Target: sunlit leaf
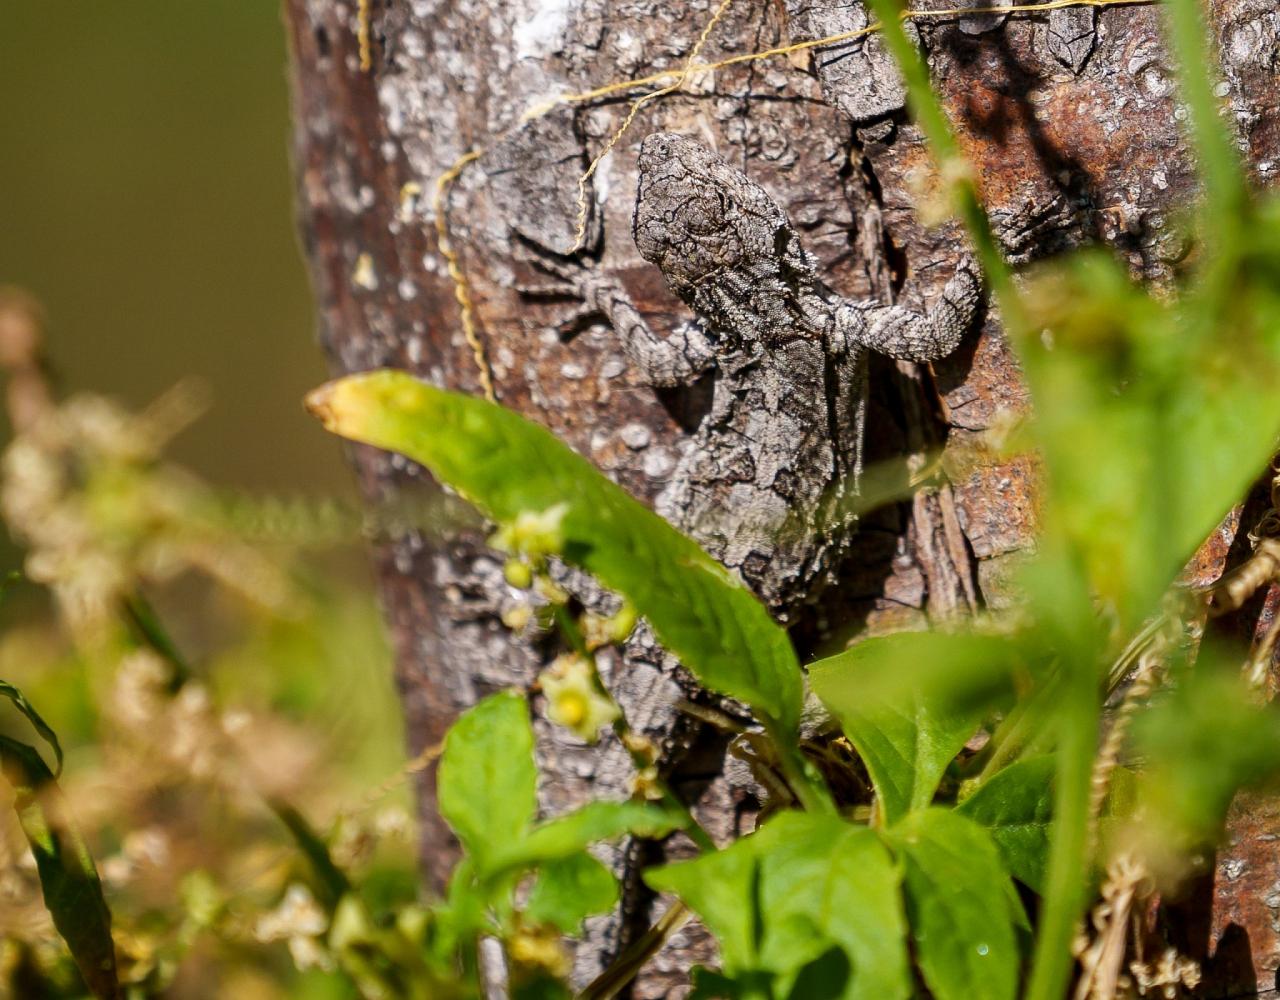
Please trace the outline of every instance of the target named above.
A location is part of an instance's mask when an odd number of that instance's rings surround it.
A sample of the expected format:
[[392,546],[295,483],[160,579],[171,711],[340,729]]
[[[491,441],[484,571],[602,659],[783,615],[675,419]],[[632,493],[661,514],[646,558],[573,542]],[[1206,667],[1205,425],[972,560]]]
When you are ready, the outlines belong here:
[[523,835],[516,832],[494,838],[488,865],[492,871],[524,867],[552,860],[568,858],[596,842],[610,840],[629,834],[647,838],[662,837],[683,826],[686,821],[685,814],[675,810],[648,804],[629,802],[592,802],[573,812],[538,825]]
[[566,934],[575,934],[587,916],[609,910],[618,900],[618,884],[612,873],[598,860],[584,852],[548,862],[540,866],[524,912],[527,919],[535,923],[550,923]]
[[[923,674],[920,664],[929,663],[960,675],[970,673],[980,677],[996,674],[1009,657],[1007,642],[993,637],[936,633],[901,633],[867,640],[810,666],[810,683],[815,693],[835,716],[866,765],[874,783],[886,824],[895,822],[909,811],[929,805],[945,770],[973,734],[984,713],[980,704],[957,707],[951,695],[938,684],[929,683],[935,671],[914,684],[911,676]],[[882,678],[892,678],[892,688],[882,683]]]
[[501,524],[511,524],[521,517],[563,507],[561,556],[626,596],[651,625],[658,637],[709,689],[747,701],[760,715],[790,729],[798,722],[801,704],[801,675],[789,640],[747,588],[695,544],[633,498],[542,427],[494,403],[434,388],[403,372],[384,370],[340,379],[313,392],[308,403],[330,430],[346,437],[402,453],[419,462]]
[[520,838],[532,823],[536,810],[536,771],[533,752],[533,733],[526,699],[515,691],[493,694],[460,716],[446,736],[438,772],[438,800],[440,812],[483,872],[499,846]]
[[958,807],[957,811],[986,829],[998,847],[1009,871],[1022,882],[1037,892],[1043,892],[1053,805],[1053,780],[1057,763],[1052,756],[1041,756],[1015,762],[996,773]]
[[934,808],[912,814],[886,833],[903,863],[906,907],[921,973],[936,1000],[1011,1000],[1016,994],[1020,963],[1016,940],[1012,885],[994,842],[984,829],[952,811]]
[[1259,706],[1238,676],[1225,670],[1211,649],[1202,652],[1202,662],[1135,723],[1134,738],[1138,750],[1149,766],[1139,785],[1139,810],[1148,836],[1153,845],[1191,850],[1212,842],[1219,832],[1231,801],[1238,789],[1257,786],[1280,777],[1280,709],[1273,705]]
[[55,767],[52,773],[55,779],[60,776],[63,764],[63,752],[56,734],[25,697],[19,688],[7,681],[0,680],[0,697],[9,700],[26,718],[41,737],[52,749],[55,757]]
[[776,816],[755,833],[719,852],[647,872],[644,879],[657,890],[673,892],[697,913],[719,941],[724,975],[747,983],[767,973],[775,996],[787,996],[803,973],[829,981],[835,966],[825,957],[833,945],[845,952],[849,977],[832,996],[861,1000],[891,1000],[911,994],[898,870],[875,832],[832,817],[791,812]]
[[[1046,267],[1028,289],[1036,335],[1017,344],[1037,404],[1034,430],[1049,471],[1043,531],[1060,536],[1085,569],[1090,589],[1118,614],[1126,630],[1148,615],[1190,554],[1265,465],[1280,430],[1280,402],[1273,389],[1280,375],[1280,308],[1265,282],[1237,282],[1229,295],[1216,298],[1196,287],[1173,304],[1157,298],[1131,281],[1126,267],[1102,251],[1089,251]],[[1250,266],[1275,269],[1275,260],[1255,259]]]

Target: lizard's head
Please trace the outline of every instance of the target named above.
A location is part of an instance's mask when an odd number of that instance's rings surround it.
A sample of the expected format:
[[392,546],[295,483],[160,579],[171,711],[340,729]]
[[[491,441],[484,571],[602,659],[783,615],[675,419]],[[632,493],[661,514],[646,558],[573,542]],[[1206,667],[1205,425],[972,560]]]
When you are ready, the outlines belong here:
[[778,316],[777,308],[793,311],[795,297],[814,286],[814,268],[783,211],[758,184],[698,143],[671,133],[655,133],[644,139],[639,156],[639,178],[632,233],[641,256],[661,269],[673,290],[707,320],[733,314],[734,334],[746,338],[767,332],[750,329],[758,318]]

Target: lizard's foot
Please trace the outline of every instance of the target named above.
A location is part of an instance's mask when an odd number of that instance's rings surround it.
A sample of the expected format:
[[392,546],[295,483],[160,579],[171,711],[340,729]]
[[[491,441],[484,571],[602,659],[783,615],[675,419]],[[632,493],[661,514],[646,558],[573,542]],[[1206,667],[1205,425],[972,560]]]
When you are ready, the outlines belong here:
[[542,283],[517,285],[516,290],[520,295],[533,299],[569,301],[578,303],[572,312],[557,323],[557,328],[562,336],[570,336],[579,331],[591,321],[600,318],[604,312],[597,295],[599,280],[591,269],[579,259],[571,257],[557,259],[535,248],[525,258],[532,267],[556,280]]

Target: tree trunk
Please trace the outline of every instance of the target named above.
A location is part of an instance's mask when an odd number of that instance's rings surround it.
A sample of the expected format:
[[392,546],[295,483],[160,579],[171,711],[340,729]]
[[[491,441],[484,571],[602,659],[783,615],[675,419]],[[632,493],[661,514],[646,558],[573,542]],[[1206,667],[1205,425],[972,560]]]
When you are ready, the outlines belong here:
[[[469,149],[485,150],[450,190],[448,219],[500,402],[546,425],[636,496],[652,502],[706,407],[705,390],[654,390],[631,371],[616,333],[601,320],[561,331],[576,303],[528,295],[520,289],[547,281],[536,262],[575,243],[577,178],[622,122],[635,91],[565,106],[521,126],[522,113],[549,98],[680,66],[715,10],[712,0],[670,4],[647,0],[370,0],[365,53],[357,0],[285,0],[291,39],[300,215],[319,306],[322,343],[339,373],[394,365],[456,390],[482,392],[481,371],[460,326],[455,287],[437,250],[432,199],[436,179]],[[920,20],[913,24],[1009,255],[1021,263],[1092,240],[1111,246],[1144,281],[1163,282],[1186,249],[1173,218],[1195,195],[1195,176],[1157,7],[1125,6]],[[691,135],[749,174],[787,211],[830,286],[847,296],[922,305],[937,296],[965,246],[955,223],[926,227],[940,185],[920,135],[905,114],[901,83],[874,37],[701,72],[679,93],[649,103],[595,174],[585,263],[619,281],[660,336],[691,316],[632,243],[631,226],[639,140],[656,129]],[[914,498],[864,517],[840,588],[794,627],[802,653],[837,647],[860,633],[916,627],[1008,602],[1009,567],[1035,542],[1034,466],[992,457],[989,433],[1026,409],[1027,396],[997,316],[989,315],[953,355],[932,365],[873,362],[866,461],[910,461],[919,469],[941,448],[945,475]],[[501,618],[517,598],[475,529],[440,535],[409,530],[374,549],[413,751],[437,742],[456,713],[492,690],[529,685],[542,665],[540,651],[515,639]],[[1213,0],[1210,6],[1224,73],[1220,93],[1261,184],[1280,171],[1280,23],[1271,0]],[[1198,942],[1207,956],[1232,921],[1248,955],[1214,984],[1225,995],[1275,983],[1278,910],[1252,894],[1280,879],[1280,861],[1259,846],[1274,827],[1255,821],[1276,807],[1265,803],[1237,833],[1212,929]],[[868,16],[857,0],[736,0],[710,34],[701,62],[862,28]],[[599,753],[544,725],[539,732],[544,807],[558,813],[599,792]],[[411,464],[364,448],[352,451],[364,492],[373,501],[434,498],[436,488]],[[636,995],[665,996],[683,986],[690,954],[707,957],[706,943],[692,930],[647,970]],[[421,782],[422,856],[433,888],[441,887],[454,845],[433,809],[433,775]],[[744,820],[726,800],[704,805],[713,829],[727,838]],[[589,951],[577,959],[581,977],[607,956]],[[1228,556],[1223,544],[1201,569],[1211,576]]]

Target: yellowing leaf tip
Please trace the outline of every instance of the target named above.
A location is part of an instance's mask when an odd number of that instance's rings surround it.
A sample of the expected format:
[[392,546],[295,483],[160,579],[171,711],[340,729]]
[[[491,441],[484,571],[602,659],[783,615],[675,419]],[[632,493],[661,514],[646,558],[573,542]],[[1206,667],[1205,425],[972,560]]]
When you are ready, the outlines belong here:
[[332,432],[337,432],[337,423],[333,403],[338,383],[334,381],[329,381],[310,391],[304,398],[304,405],[308,412],[320,420],[325,429]]

